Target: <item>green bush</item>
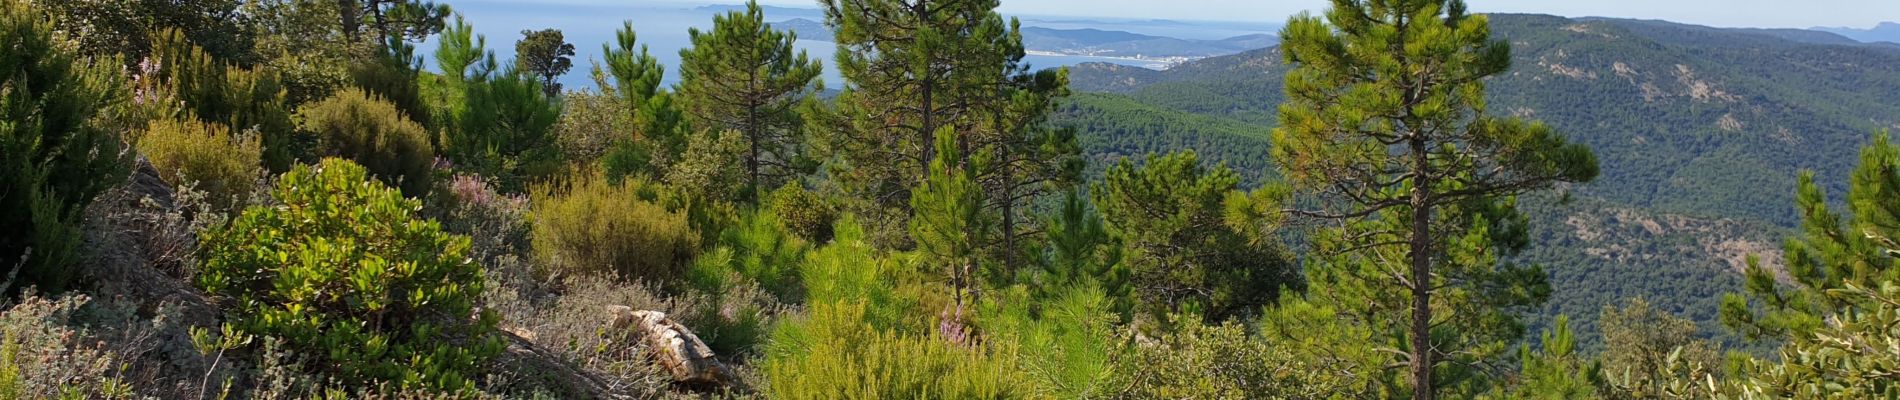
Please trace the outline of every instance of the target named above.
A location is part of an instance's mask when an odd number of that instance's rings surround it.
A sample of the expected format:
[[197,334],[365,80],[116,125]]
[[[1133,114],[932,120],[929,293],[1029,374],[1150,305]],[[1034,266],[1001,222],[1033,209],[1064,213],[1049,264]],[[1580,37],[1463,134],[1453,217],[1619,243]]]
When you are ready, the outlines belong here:
[[1042,397],[1067,399],[1103,398],[1120,387],[1112,387],[1111,367],[1124,350],[1117,341],[1113,323],[1120,318],[1112,309],[1113,301],[1092,283],[1086,281],[1057,289],[1046,299],[1034,298],[1026,287],[1019,286],[997,291],[985,299],[979,324],[991,340],[1009,343],[1020,350],[1020,360],[1025,374]]
[[743,198],[747,179],[743,166],[747,149],[744,136],[736,131],[706,132],[690,136],[688,145],[677,161],[668,167],[664,178],[666,182],[688,193],[720,201],[732,201]]
[[140,153],[147,157],[163,179],[176,185],[194,184],[195,188],[206,192],[216,209],[227,210],[248,200],[256,184],[256,180],[264,174],[260,162],[262,154],[261,145],[257,137],[248,135],[234,135],[224,125],[165,119],[152,121],[137,145]]
[[294,125],[286,101],[285,87],[272,71],[246,69],[218,60],[191,42],[179,30],[167,29],[153,35],[152,60],[142,66],[152,71],[141,71],[155,79],[140,79],[138,105],[147,116],[156,119],[184,119],[193,118],[230,127],[232,131],[253,133],[260,137],[263,162],[274,171],[285,171],[304,149],[293,140]]
[[867,303],[860,301],[814,303],[808,315],[783,324],[776,330],[762,369],[767,378],[768,396],[781,399],[870,399],[893,398],[916,399],[997,399],[1030,397],[1013,348],[1005,344],[962,346],[936,336],[907,334],[875,328],[866,321]]
[[81,233],[78,227],[83,209],[108,188],[120,183],[129,170],[117,124],[117,112],[123,103],[119,66],[113,60],[89,60],[76,57],[71,44],[57,34],[44,15],[27,1],[0,0],[0,50],[0,98],[0,228],[0,277],[15,277],[13,289],[36,284],[42,291],[57,293],[66,289],[75,272],[70,268]]
[[691,227],[686,212],[676,212],[654,202],[656,190],[641,182],[628,182],[622,185],[613,185],[600,178],[583,178],[563,189],[551,185],[537,188],[531,198],[533,210],[532,247],[544,266],[563,272],[584,273],[613,272],[624,278],[669,284],[679,278],[698,246],[698,237]]
[[636,128],[630,108],[614,96],[594,91],[581,91],[567,94],[563,97],[564,107],[553,129],[556,142],[569,162],[583,167],[592,165],[602,159],[617,141],[629,140]]
[[469,238],[443,232],[438,223],[413,216],[421,204],[369,179],[364,168],[344,160],[327,159],[314,166],[297,166],[281,177],[271,192],[277,206],[254,206],[242,212],[229,226],[210,230],[202,237],[200,254],[203,264],[196,282],[211,295],[232,299],[233,324],[246,334],[282,339],[292,351],[311,356],[309,367],[356,386],[387,382],[403,386],[457,391],[469,388],[486,361],[500,351],[502,343],[493,333],[497,320],[491,312],[477,313],[473,307],[485,284],[482,267],[468,258]]
[[832,226],[839,217],[838,205],[796,183],[790,183],[770,193],[765,202],[765,206],[779,217],[780,221],[786,229],[812,243],[821,244],[829,242],[833,236]]
[[716,254],[707,254],[696,259],[689,271],[689,277],[697,288],[710,293],[717,293],[742,283],[756,283],[759,287],[782,301],[795,302],[801,297],[797,266],[802,262],[809,248],[806,243],[783,228],[777,215],[770,212],[752,212],[742,218],[738,225],[727,229],[719,238]]
[[305,106],[298,111],[300,129],[315,137],[318,156],[349,159],[361,165],[383,182],[400,187],[404,195],[418,197],[426,194],[430,184],[434,155],[426,129],[408,119],[392,104],[362,90],[352,88],[339,91],[330,98]]
[[420,81],[422,61],[414,55],[414,47],[402,41],[385,43],[377,47],[375,53],[358,61],[349,67],[349,73],[354,86],[390,103],[411,121],[426,128],[433,122],[423,96]]

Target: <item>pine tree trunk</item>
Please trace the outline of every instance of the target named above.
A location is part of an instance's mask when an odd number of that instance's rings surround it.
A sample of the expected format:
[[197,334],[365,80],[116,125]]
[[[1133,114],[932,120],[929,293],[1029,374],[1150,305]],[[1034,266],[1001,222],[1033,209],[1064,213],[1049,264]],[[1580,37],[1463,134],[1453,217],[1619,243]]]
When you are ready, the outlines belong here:
[[339,22],[342,29],[352,42],[360,41],[360,7],[356,0],[336,0],[339,14]]
[[1412,309],[1412,344],[1411,377],[1414,387],[1414,400],[1431,400],[1434,396],[1432,376],[1435,354],[1430,337],[1431,311],[1430,306],[1431,284],[1431,239],[1429,230],[1432,214],[1430,198],[1431,181],[1429,172],[1428,155],[1423,139],[1414,138],[1410,144],[1415,166],[1410,204],[1413,212],[1410,242]]

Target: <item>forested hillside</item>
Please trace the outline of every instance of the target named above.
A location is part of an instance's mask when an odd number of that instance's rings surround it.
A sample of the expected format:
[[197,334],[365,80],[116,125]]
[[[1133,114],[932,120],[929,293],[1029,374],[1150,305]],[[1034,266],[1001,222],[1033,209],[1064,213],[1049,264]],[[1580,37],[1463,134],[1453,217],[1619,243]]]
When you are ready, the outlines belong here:
[[[1538,241],[1524,259],[1545,264],[1556,290],[1540,321],[1565,313],[1584,327],[1594,327],[1596,310],[1621,298],[1639,296],[1698,321],[1705,335],[1723,334],[1712,307],[1737,280],[1746,254],[1758,254],[1770,265],[1780,264],[1779,240],[1798,219],[1794,203],[1796,173],[1812,169],[1827,192],[1844,194],[1855,151],[1875,129],[1900,127],[1900,100],[1882,93],[1900,93],[1900,48],[1861,44],[1827,33],[1713,28],[1664,22],[1504,14],[1491,16],[1493,31],[1513,44],[1513,71],[1490,79],[1489,113],[1536,118],[1597,150],[1603,178],[1568,189],[1578,202],[1529,207]],[[1202,132],[1242,131],[1247,137],[1263,134],[1275,126],[1287,66],[1276,47],[1192,62],[1163,72],[1096,63],[1071,68],[1075,90],[1103,93],[1080,103],[1131,103],[1130,108],[1158,109],[1216,118]],[[1078,119],[1086,141],[1152,142],[1123,136],[1127,130],[1098,128],[1100,120]],[[1595,338],[1584,337],[1585,347],[1596,348]],[[1223,157],[1234,166],[1255,164]]]
[[[656,44],[651,26],[609,15],[611,38],[578,39],[556,25],[488,37],[452,3],[426,0],[0,0],[0,399],[1387,399],[1666,399],[1894,398],[1900,310],[1900,149],[1881,128],[1895,125],[1896,51],[1802,32],[1721,30],[1665,23],[1472,13],[1461,0],[1334,1],[1326,12],[1288,17],[1277,47],[1155,71],[1123,67],[1033,68],[1029,31],[996,0],[823,0],[799,20],[771,23],[759,2],[698,8],[711,23],[679,24],[686,46]],[[835,49],[813,51],[791,30],[823,31]]]

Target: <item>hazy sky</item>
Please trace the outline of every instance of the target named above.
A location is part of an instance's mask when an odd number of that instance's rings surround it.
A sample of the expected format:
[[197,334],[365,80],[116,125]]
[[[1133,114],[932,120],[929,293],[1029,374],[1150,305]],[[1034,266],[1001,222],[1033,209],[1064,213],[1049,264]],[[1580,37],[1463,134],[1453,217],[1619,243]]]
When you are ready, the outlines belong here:
[[[1866,28],[1882,21],[1900,21],[1900,0],[1466,0],[1475,11],[1487,12],[1541,13],[1574,17],[1595,16],[1668,20],[1695,24],[1730,27],[1780,27],[1803,28],[1818,26],[1842,26]],[[1319,10],[1330,2],[1323,0],[1003,0],[1003,12],[1015,14],[1091,16],[1106,17],[1259,21],[1282,22],[1288,16],[1303,10]],[[817,0],[761,0],[762,4],[811,7]]]

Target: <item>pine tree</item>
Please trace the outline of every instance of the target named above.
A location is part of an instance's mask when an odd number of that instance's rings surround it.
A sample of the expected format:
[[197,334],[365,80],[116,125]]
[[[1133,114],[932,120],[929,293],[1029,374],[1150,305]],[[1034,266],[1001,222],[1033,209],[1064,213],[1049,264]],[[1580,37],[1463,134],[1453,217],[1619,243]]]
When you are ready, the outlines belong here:
[[1490,357],[1523,331],[1511,312],[1540,303],[1550,292],[1540,269],[1503,261],[1525,245],[1523,221],[1509,196],[1562,183],[1588,181],[1598,173],[1593,153],[1540,124],[1485,115],[1484,79],[1509,69],[1510,45],[1491,38],[1486,17],[1469,14],[1462,0],[1334,1],[1325,18],[1304,14],[1291,19],[1282,34],[1284,59],[1298,66],[1285,76],[1288,101],[1280,106],[1280,127],[1273,132],[1275,157],[1293,185],[1321,196],[1320,208],[1291,210],[1293,215],[1339,222],[1315,235],[1316,260],[1308,268],[1335,302],[1365,304],[1355,315],[1371,326],[1400,329],[1410,341],[1388,345],[1410,369],[1406,381],[1416,400],[1432,399],[1442,387],[1468,387],[1483,375],[1463,368]]
[[1538,351],[1532,351],[1529,343],[1519,346],[1520,368],[1517,387],[1499,398],[1554,400],[1583,399],[1598,399],[1597,387],[1601,385],[1601,365],[1578,353],[1568,317],[1559,315],[1554,321],[1551,329],[1543,334]]
[[557,29],[546,29],[538,31],[526,30],[522,31],[524,38],[516,44],[516,68],[523,73],[538,78],[547,98],[558,97],[561,92],[561,85],[558,81],[559,77],[567,73],[572,67],[572,58],[576,53],[573,45],[565,42],[563,33]]
[[838,46],[837,66],[846,83],[837,99],[836,118],[821,118],[818,128],[830,131],[829,152],[839,157],[845,167],[835,175],[846,190],[872,203],[867,211],[877,213],[876,222],[902,222],[912,187],[924,180],[936,153],[933,136],[946,127],[956,135],[957,147],[968,156],[973,134],[984,121],[983,114],[986,104],[1008,98],[999,93],[1015,65],[1009,47],[1020,47],[1020,35],[994,11],[997,0],[825,0],[824,8]]
[[978,300],[978,279],[987,276],[981,247],[992,220],[982,207],[982,191],[971,178],[972,167],[983,162],[984,155],[976,155],[970,163],[959,163],[953,160],[963,159],[956,145],[956,135],[947,127],[939,130],[936,141],[936,152],[945,156],[932,161],[929,176],[911,199],[911,204],[916,214],[910,222],[910,232],[926,262],[947,272],[953,289],[952,294],[959,311]]
[[639,42],[632,23],[628,20],[617,33],[615,42],[603,45],[605,65],[595,64],[593,75],[602,92],[614,94],[626,107],[639,131],[617,142],[604,157],[603,164],[609,178],[616,180],[629,175],[644,173],[656,176],[664,174],[655,165],[663,165],[675,160],[684,149],[686,142],[682,133],[685,123],[683,114],[674,103],[673,96],[661,87],[665,69],[649,53],[647,47]]
[[801,120],[794,107],[820,87],[812,84],[820,75],[822,66],[801,51],[794,52],[795,33],[777,31],[765,23],[762,9],[752,0],[744,12],[735,11],[715,18],[712,31],[689,30],[693,46],[681,51],[681,83],[676,89],[686,112],[703,132],[736,131],[742,133],[748,149],[745,165],[751,201],[756,202],[759,190],[776,187],[800,169],[794,152],[802,141]]
[[[999,214],[998,234],[990,248],[1001,253],[997,255],[1012,274],[1024,263],[1019,256],[1024,243],[1039,242],[1044,232],[1032,226],[1035,221],[1023,216],[1033,202],[1057,192],[1067,190],[1080,182],[1085,164],[1074,128],[1050,126],[1047,121],[1057,101],[1069,94],[1067,69],[1046,69],[1034,72],[1021,72],[1013,75],[1000,91],[1007,101],[992,104],[986,114],[990,119],[970,139],[972,148],[985,149],[995,154],[990,164],[978,172],[975,178],[984,188],[987,195],[985,205]],[[1014,47],[1012,59],[1020,59],[1021,49],[1020,45]]]
[[[364,41],[364,33],[376,34],[371,43],[387,43],[393,41],[420,41],[442,30],[446,19],[452,12],[448,4],[440,4],[427,0],[337,0],[337,17],[344,34],[353,41]],[[365,32],[372,28],[374,32]]]
[[1090,191],[1111,233],[1123,240],[1123,261],[1131,276],[1131,284],[1146,313],[1164,323],[1172,313],[1197,312],[1207,321],[1221,321],[1252,314],[1278,299],[1283,288],[1299,288],[1300,284],[1290,253],[1273,241],[1253,241],[1226,212],[1245,197],[1237,190],[1239,177],[1224,166],[1205,168],[1192,151],[1161,156],[1151,155],[1140,168],[1126,159],[1106,170],[1103,180]]
[[1800,235],[1784,243],[1785,278],[1751,260],[1745,274],[1745,294],[1730,294],[1724,297],[1721,314],[1724,324],[1748,337],[1756,339],[1788,339],[1808,336],[1823,326],[1825,317],[1867,308],[1867,297],[1836,292],[1851,285],[1876,291],[1885,282],[1900,282],[1900,269],[1895,266],[1900,232],[1900,148],[1890,143],[1888,131],[1880,131],[1861,152],[1859,163],[1850,177],[1846,216],[1831,210],[1827,196],[1815,181],[1813,172],[1802,172],[1798,180],[1797,207],[1802,217]]

